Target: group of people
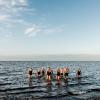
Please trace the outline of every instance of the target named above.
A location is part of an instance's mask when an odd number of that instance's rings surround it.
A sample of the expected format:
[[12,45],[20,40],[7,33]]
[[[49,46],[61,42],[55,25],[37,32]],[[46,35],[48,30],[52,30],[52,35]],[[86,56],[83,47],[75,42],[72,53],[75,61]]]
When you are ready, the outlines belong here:
[[[47,81],[48,80],[51,80],[53,76],[53,72],[52,68],[48,67],[48,68],[46,71],[45,68],[42,67],[40,71],[39,69],[36,73],[36,76],[39,78],[45,76],[46,76]],[[67,67],[63,68],[57,68],[56,73],[56,79],[59,80],[62,78],[67,79],[68,79],[69,72],[69,68]],[[29,68],[28,72],[29,78],[32,78],[33,70],[32,68]],[[76,77],[79,78],[81,77],[81,69],[79,68],[76,73]]]

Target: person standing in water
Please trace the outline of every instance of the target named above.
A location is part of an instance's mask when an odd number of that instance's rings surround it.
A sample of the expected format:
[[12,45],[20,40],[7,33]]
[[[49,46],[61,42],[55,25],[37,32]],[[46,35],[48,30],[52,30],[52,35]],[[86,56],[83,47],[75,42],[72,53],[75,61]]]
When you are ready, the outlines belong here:
[[41,72],[40,68],[37,72],[37,77],[40,78],[41,76]]
[[63,68],[60,68],[61,79],[62,77],[63,79]]
[[28,69],[28,73],[30,80],[32,77],[33,69],[31,68]]
[[56,79],[59,80],[60,80],[61,76],[60,68],[57,69],[57,74]]
[[43,66],[41,72],[42,76],[45,76],[46,71],[44,67]]
[[51,80],[52,72],[51,68],[49,67],[47,71],[47,80]]
[[76,77],[79,78],[81,77],[81,69],[79,68],[76,73]]
[[69,68],[68,67],[66,68],[65,66],[64,71],[64,75],[65,79],[68,79],[69,72]]

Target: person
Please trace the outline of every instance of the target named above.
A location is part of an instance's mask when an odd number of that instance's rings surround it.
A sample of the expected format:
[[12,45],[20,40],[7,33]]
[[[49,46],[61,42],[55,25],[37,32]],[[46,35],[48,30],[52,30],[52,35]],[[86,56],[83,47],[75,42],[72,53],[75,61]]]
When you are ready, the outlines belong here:
[[81,77],[81,70],[80,68],[77,70],[76,77],[79,78]]
[[60,73],[60,68],[57,69],[57,74],[56,79],[59,80],[60,80],[61,72]]
[[51,80],[52,72],[51,68],[49,67],[47,71],[47,80]]
[[46,72],[44,68],[43,66],[41,72],[42,76],[45,76],[45,72]]
[[39,69],[37,72],[37,77],[40,78],[41,76],[41,71]]
[[68,67],[66,68],[65,66],[64,70],[64,74],[65,80],[67,78],[68,79],[69,72],[69,68]]
[[63,76],[63,68],[60,68],[61,79]]
[[32,72],[33,72],[32,68],[30,68],[28,69],[28,73],[30,80],[32,77]]

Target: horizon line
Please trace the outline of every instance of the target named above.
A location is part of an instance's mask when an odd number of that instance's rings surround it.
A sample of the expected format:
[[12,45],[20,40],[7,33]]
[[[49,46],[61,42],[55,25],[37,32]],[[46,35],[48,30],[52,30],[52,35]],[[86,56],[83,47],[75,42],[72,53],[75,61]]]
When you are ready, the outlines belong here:
[[81,53],[83,54],[23,54],[11,55],[0,55],[0,57],[8,57],[12,56],[10,57],[17,56],[19,57],[20,56],[81,56],[79,55],[86,56],[100,56],[100,54],[89,54],[83,53],[85,54]]

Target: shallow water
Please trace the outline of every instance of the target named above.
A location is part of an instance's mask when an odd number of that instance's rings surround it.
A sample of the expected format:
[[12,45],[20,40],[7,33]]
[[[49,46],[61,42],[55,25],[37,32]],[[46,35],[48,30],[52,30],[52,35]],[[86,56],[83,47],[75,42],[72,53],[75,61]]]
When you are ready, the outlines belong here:
[[[100,76],[100,62],[77,62],[79,61],[74,62],[70,61],[66,62],[61,61],[57,62],[49,62],[45,61],[41,62],[37,61],[25,61],[21,62],[15,61],[12,62],[8,61],[3,61],[1,62],[0,63],[0,100],[2,99],[5,100],[40,100],[68,100],[94,100],[95,99],[99,100],[100,98]],[[68,66],[70,69],[69,79],[68,82],[63,80],[63,79],[58,83],[55,79],[55,75],[54,78],[50,84],[43,78],[37,79],[35,74],[38,69],[42,67],[43,66],[47,69],[49,65],[54,71],[55,74],[56,72],[56,68],[58,67],[62,67]],[[32,80],[30,80],[28,79],[27,70],[31,67],[32,67],[34,71],[33,77]],[[78,80],[75,76],[76,76],[76,70],[80,67],[82,71],[82,78]]]

